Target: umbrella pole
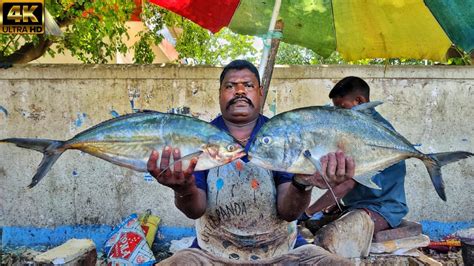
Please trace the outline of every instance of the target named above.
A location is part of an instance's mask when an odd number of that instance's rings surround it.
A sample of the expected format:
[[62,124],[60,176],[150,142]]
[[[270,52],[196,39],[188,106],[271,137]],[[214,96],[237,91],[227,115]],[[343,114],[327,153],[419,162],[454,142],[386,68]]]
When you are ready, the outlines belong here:
[[[259,67],[259,72],[261,79],[262,86],[263,84],[265,70],[267,67],[268,57],[269,59],[270,45],[271,45],[270,40],[274,38],[269,38],[270,34],[272,34],[275,28],[276,22],[279,12],[281,4],[281,0],[275,0],[275,2],[269,27],[267,34],[267,35],[263,41],[264,45],[264,48]],[[266,93],[264,88],[264,93],[265,93],[264,97],[266,98]],[[262,105],[262,109],[263,107],[265,105]],[[273,64],[271,67],[273,68]]]
[[[261,112],[263,112],[263,108],[264,108],[272,76],[277,53],[279,48],[280,38],[273,38],[271,44],[270,53],[267,58],[266,65],[262,76],[263,98],[263,102],[261,106]],[[284,25],[282,20],[278,20],[275,26],[275,31],[277,31],[282,32],[283,28]]]

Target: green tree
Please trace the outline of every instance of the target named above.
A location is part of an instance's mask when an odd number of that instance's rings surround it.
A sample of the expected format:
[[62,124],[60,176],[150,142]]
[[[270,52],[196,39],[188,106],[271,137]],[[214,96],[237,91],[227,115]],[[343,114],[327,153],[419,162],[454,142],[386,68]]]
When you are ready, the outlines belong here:
[[[309,49],[296,45],[287,44],[282,42],[279,47],[276,59],[276,64],[299,65],[335,64],[366,65],[433,65],[438,63],[430,60],[399,58],[391,58],[387,59],[383,58],[371,58],[352,61],[345,61],[338,52],[334,52],[330,56],[325,58],[317,54],[313,51]],[[472,58],[474,55],[474,50],[470,55],[459,48],[454,46],[447,52],[448,61],[444,64],[453,65],[472,65]]]
[[[46,0],[45,5],[57,22],[64,30],[63,36],[59,37],[44,35],[0,35],[0,62],[17,63],[26,63],[36,59],[48,52],[52,57],[57,53],[62,53],[67,49],[77,58],[86,63],[104,63],[113,58],[116,51],[125,52],[127,49],[121,38],[127,34],[125,22],[129,20],[131,13],[135,7],[133,1],[124,0],[96,1],[83,1],[61,0],[58,1]],[[52,44],[56,44],[53,49]]]
[[65,33],[60,37],[44,35],[0,35],[0,62],[13,64],[31,62],[47,53],[52,56],[69,50],[73,56],[85,63],[106,63],[111,61],[117,52],[125,53],[130,49],[134,51],[134,63],[152,63],[155,57],[151,48],[153,44],[159,44],[164,37],[160,32],[164,25],[183,28],[183,33],[178,39],[176,48],[182,58],[192,58],[195,64],[205,64],[216,65],[229,58],[244,57],[254,61],[255,49],[252,45],[252,39],[248,37],[234,34],[227,30],[222,31],[214,35],[190,21],[152,4],[144,3],[142,17],[149,29],[138,33],[139,39],[132,47],[128,48],[124,42],[124,38],[129,38],[125,22],[129,21],[132,13],[136,7],[133,0],[81,0],[77,1],[69,0],[46,0],[45,5]]
[[180,16],[165,10],[161,10],[159,14],[162,14],[167,25],[180,28],[184,31],[177,41],[176,49],[179,53],[181,59],[190,59],[194,64],[217,65],[222,65],[233,59],[239,58],[246,59],[255,63],[257,60],[257,49],[253,46],[255,37],[236,34],[226,28],[223,29],[217,33],[213,34],[194,23]]

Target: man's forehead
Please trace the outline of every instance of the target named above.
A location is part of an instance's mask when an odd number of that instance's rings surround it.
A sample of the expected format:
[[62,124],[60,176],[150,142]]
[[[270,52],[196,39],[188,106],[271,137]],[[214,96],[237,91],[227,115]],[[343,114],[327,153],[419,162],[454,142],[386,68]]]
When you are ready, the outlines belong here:
[[346,94],[343,96],[338,96],[334,98],[339,98],[343,100],[351,99],[355,98],[358,94],[357,92],[353,92]]
[[250,81],[254,82],[258,81],[254,73],[247,69],[232,69],[227,72],[223,79],[223,82],[248,82]]
[[354,95],[350,94],[347,95],[334,97],[332,99],[333,103],[340,103],[346,101],[351,101],[355,98]]

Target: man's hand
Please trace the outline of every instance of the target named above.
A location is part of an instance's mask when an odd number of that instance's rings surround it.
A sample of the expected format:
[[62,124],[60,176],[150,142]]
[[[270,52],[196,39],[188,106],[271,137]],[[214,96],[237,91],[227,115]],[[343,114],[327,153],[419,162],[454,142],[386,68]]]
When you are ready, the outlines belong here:
[[[182,169],[182,165],[180,151],[179,149],[173,149],[173,155],[174,165],[170,168],[170,159],[172,151],[172,147],[165,147],[162,152],[159,169],[157,166],[157,159],[159,158],[159,154],[156,150],[152,151],[147,164],[147,169],[152,176],[161,184],[172,188],[175,192],[176,196],[182,197],[192,193],[195,188],[195,180],[193,175],[194,169],[197,163],[197,158],[192,158],[188,167],[184,172]],[[170,169],[173,168],[173,171]]]
[[[147,169],[152,176],[161,184],[169,187],[174,190],[176,207],[182,211],[188,218],[197,219],[205,213],[207,200],[205,191],[198,188],[195,184],[195,178],[193,174],[197,162],[197,158],[192,158],[188,168],[183,171],[182,166],[180,151],[179,149],[172,150],[171,146],[163,148],[159,169],[157,166],[157,160],[159,157],[159,153],[153,150],[147,164]],[[170,159],[172,151],[174,163],[172,167],[173,171],[170,167]]]
[[[355,163],[352,157],[346,157],[344,153],[340,149],[335,153],[330,153],[320,158],[322,172],[326,177],[331,187],[341,183],[353,177],[355,172]],[[294,177],[300,183],[309,185],[313,185],[319,188],[326,189],[328,188],[323,178],[317,171],[314,175],[303,175],[299,174]]]

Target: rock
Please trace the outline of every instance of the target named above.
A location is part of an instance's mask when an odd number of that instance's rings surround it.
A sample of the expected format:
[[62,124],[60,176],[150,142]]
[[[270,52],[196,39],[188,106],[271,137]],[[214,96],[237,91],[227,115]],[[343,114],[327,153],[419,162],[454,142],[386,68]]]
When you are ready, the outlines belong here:
[[392,240],[376,243],[373,242],[370,247],[370,253],[391,253],[395,252],[399,250],[409,250],[420,247],[425,247],[429,245],[430,241],[429,237],[425,235],[419,234],[421,235],[404,238]]
[[47,251],[34,257],[34,261],[37,263],[55,264],[68,265],[95,265],[97,260],[97,254],[95,245],[93,241],[89,239],[71,239],[63,244]]
[[375,235],[373,239],[373,242],[381,242],[398,239],[421,235],[422,231],[422,227],[420,223],[410,221],[403,219],[399,227],[391,229],[384,230],[377,233]]
[[328,224],[320,229],[316,234],[313,243],[331,252],[345,258],[364,257],[368,255],[374,229],[374,224],[368,214],[362,210],[354,210],[342,216],[334,222]]
[[434,259],[429,257],[422,253],[423,252],[418,251],[418,256],[415,258],[409,258],[410,264],[411,265],[418,265],[423,266],[427,265],[432,266],[440,266],[444,265],[440,262]]

